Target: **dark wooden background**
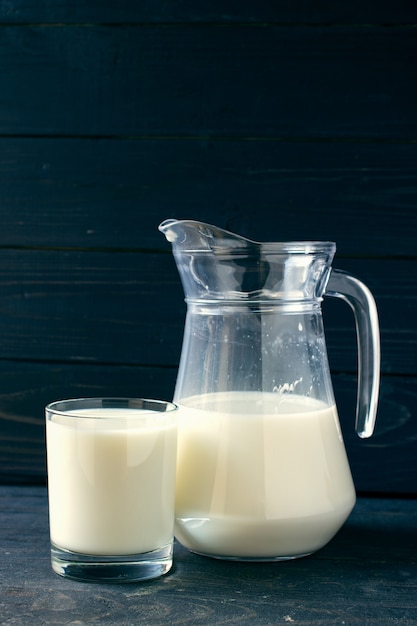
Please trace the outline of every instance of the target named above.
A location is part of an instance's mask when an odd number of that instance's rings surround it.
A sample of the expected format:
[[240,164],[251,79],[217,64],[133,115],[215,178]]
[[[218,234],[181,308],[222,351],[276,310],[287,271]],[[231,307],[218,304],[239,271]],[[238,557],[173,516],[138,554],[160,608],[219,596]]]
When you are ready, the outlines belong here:
[[363,442],[353,433],[356,383],[356,344],[352,314],[344,303],[325,300],[324,309],[330,359],[342,426],[357,488],[360,493],[417,494],[417,4],[413,1],[359,1],[211,0],[199,3],[183,0],[71,0],[0,0],[0,483],[41,483],[45,481],[44,404],[59,398],[89,395],[135,395],[171,399],[174,388],[185,315],[183,295],[170,248],[156,226],[167,217],[201,219],[259,240],[328,239],[336,241],[338,249],[334,266],[357,274],[373,291],[379,308],[382,339],[382,388],[375,437]]

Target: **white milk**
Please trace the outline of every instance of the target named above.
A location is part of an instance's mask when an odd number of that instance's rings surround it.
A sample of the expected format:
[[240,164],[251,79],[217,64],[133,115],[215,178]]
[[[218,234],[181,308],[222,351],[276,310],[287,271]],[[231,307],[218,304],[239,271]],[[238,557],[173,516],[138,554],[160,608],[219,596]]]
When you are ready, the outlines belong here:
[[198,396],[180,401],[180,417],[176,495],[176,535],[180,542],[194,551],[215,556],[246,558],[286,558],[313,552],[329,541],[347,518],[355,503],[355,492],[341,434],[335,406],[330,407],[319,401],[291,394],[267,394],[247,392],[232,392]]
[[[59,547],[79,553],[117,555],[141,553],[163,546],[172,539],[176,449],[176,428],[171,418],[129,409],[111,409],[112,418],[108,418],[110,409],[88,409],[81,412],[89,419],[72,418],[70,426],[65,418],[57,416],[47,421],[48,481],[51,541]],[[90,419],[93,415],[102,419]]]

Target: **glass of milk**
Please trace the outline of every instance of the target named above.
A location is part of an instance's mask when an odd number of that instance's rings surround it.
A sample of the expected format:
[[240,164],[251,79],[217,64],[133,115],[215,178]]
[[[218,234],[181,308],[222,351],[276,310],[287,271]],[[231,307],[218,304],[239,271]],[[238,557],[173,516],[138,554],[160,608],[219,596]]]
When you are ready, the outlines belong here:
[[157,400],[120,398],[83,398],[53,402],[46,407],[46,428],[51,561],[53,570],[61,576],[95,582],[128,582],[152,579],[167,573],[172,567],[176,452],[177,443],[176,404]]

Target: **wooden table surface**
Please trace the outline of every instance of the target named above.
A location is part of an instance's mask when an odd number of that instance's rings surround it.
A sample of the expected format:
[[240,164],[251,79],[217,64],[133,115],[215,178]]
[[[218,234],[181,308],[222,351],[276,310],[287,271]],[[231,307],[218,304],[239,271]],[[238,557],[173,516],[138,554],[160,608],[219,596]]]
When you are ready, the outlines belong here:
[[157,580],[140,584],[102,585],[74,582],[55,575],[50,569],[47,502],[47,493],[44,487],[0,486],[0,625],[5,626],[57,625],[62,624],[74,626],[99,624],[123,626],[208,625],[248,624],[252,626],[289,624],[300,625],[410,625],[417,624],[417,500],[381,499],[360,499],[347,523],[331,543],[315,555],[290,562],[258,564],[224,562],[193,555],[177,543],[175,547],[175,565],[170,574]]

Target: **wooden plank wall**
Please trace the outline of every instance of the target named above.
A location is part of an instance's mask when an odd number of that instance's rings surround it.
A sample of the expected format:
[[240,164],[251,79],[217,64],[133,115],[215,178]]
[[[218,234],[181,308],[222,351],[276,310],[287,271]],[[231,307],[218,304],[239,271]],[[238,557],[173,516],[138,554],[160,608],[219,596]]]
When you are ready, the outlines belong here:
[[379,417],[374,439],[361,442],[353,432],[356,385],[356,343],[351,313],[342,302],[324,301],[330,362],[344,435],[358,492],[417,494],[417,361],[416,357],[417,277],[417,5],[413,2],[363,2],[211,0],[200,4],[183,0],[122,1],[96,0],[12,0],[0,3],[0,482],[33,483],[45,481],[43,406],[54,399],[87,395],[140,395],[171,399],[180,352],[185,311],[182,290],[169,247],[156,227],[166,217],[188,217],[210,222],[258,240],[327,239],[337,241],[336,267],[355,273],[367,283],[377,298],[382,331],[382,381]]

